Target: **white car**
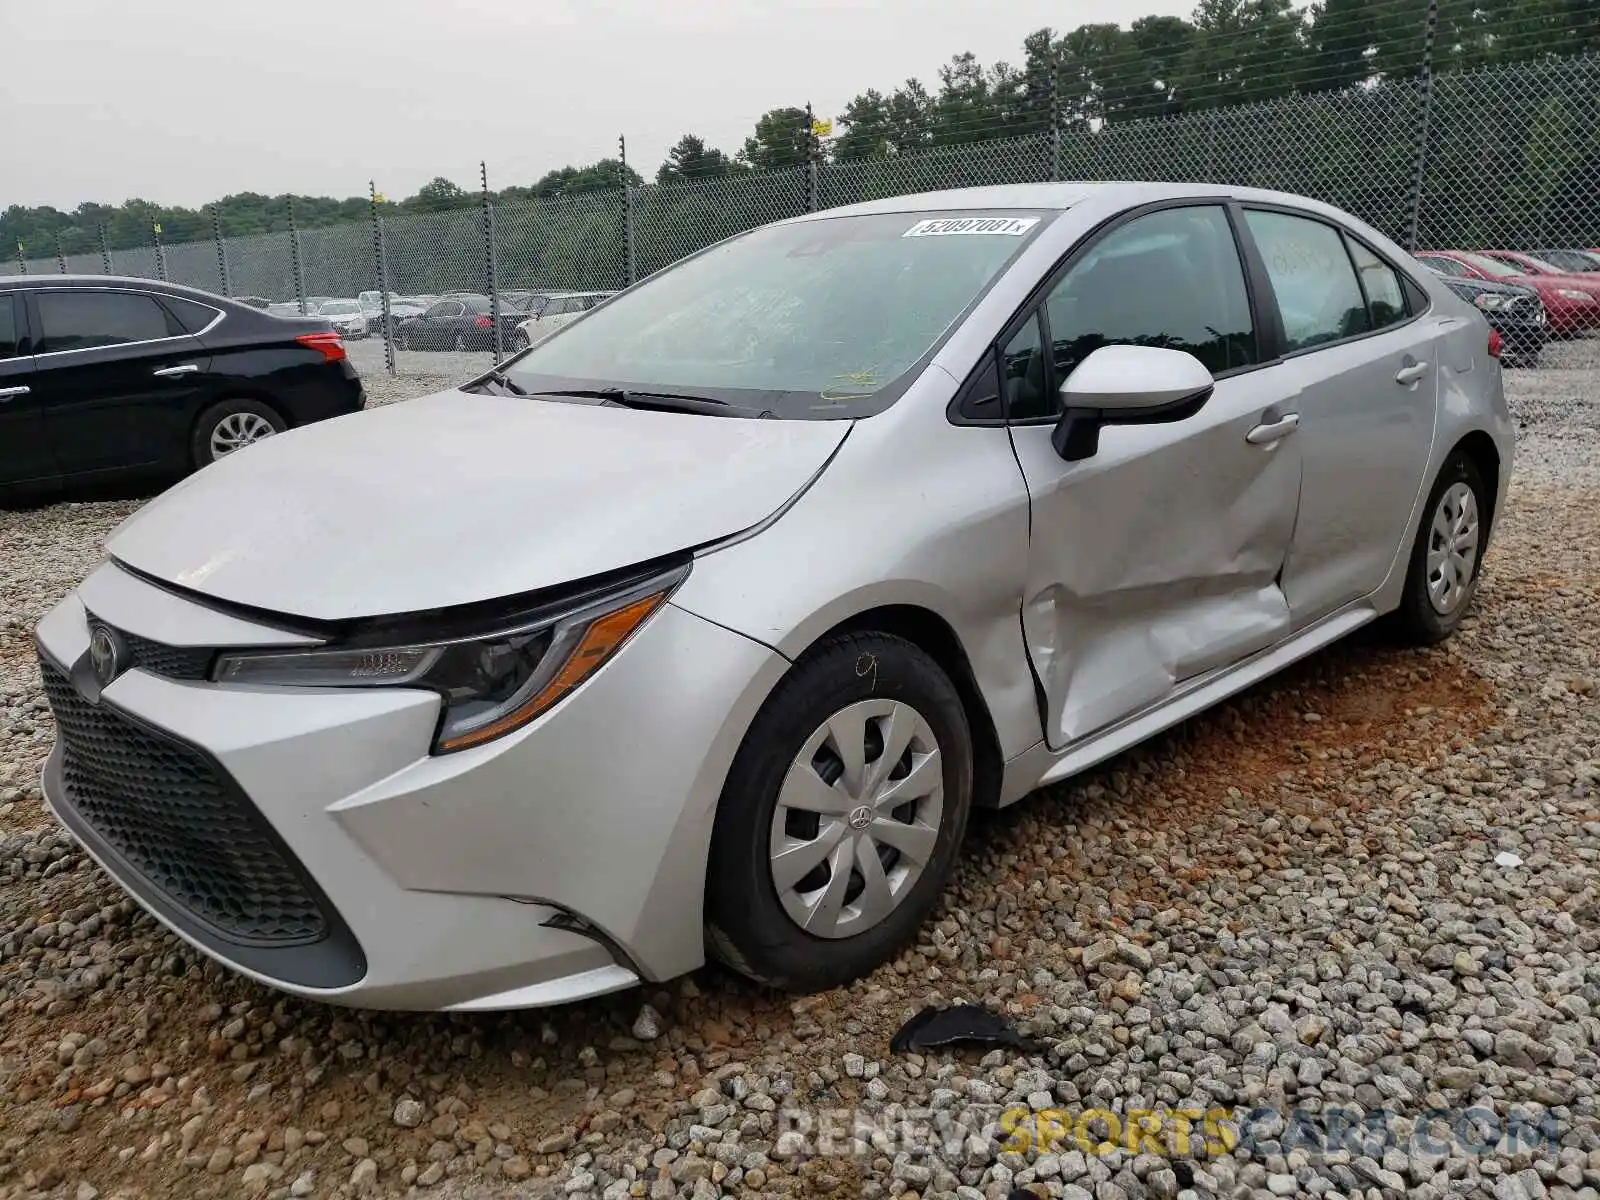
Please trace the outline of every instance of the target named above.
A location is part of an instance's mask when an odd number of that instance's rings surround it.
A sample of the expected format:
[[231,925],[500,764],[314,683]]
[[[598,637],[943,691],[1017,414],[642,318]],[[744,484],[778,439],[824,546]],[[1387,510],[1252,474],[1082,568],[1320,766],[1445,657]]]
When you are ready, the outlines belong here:
[[571,293],[555,293],[536,298],[530,305],[531,316],[517,326],[512,338],[511,350],[520,350],[542,340],[614,294],[610,292],[575,292]]
[[1442,641],[1468,614],[1511,475],[1515,433],[1503,392],[1499,337],[1476,309],[1376,229],[1329,205],[1285,193],[1197,184],[1053,183],[899,196],[807,215],[740,234],[648,277],[550,338],[458,389],[282,432],[206,467],[144,506],[107,538],[108,559],[40,621],[35,641],[58,736],[41,781],[50,808],[115,879],[166,926],[228,967],[298,995],[364,1007],[478,1010],[557,1004],[691,971],[710,954],[763,983],[806,992],[859,978],[913,940],[955,867],[972,807],[1005,805],[1110,758],[1373,621],[1415,645]]
[[331,322],[335,331],[349,338],[362,338],[367,336],[369,329],[367,316],[358,300],[333,299],[323,302],[319,307],[315,315]]

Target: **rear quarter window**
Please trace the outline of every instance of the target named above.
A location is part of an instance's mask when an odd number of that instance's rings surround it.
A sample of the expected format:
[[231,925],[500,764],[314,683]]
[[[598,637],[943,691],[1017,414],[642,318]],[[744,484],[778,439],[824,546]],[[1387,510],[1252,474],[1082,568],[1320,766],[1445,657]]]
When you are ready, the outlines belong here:
[[203,304],[178,297],[163,295],[159,299],[175,319],[183,331],[192,334],[199,333],[210,325],[222,314],[219,310]]

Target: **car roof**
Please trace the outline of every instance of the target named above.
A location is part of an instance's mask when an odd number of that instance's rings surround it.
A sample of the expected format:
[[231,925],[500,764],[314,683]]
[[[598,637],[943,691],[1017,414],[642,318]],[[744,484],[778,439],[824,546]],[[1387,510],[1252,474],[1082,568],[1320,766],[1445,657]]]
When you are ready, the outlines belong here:
[[1115,206],[1128,207],[1187,197],[1214,197],[1281,203],[1350,220],[1352,215],[1306,196],[1280,191],[1199,183],[1136,181],[1095,182],[1067,181],[1062,182],[995,185],[941,190],[876,199],[791,218],[796,222],[828,219],[839,216],[970,209],[1007,209],[1066,210],[1091,200]]
[[212,303],[223,301],[238,303],[237,297],[232,300],[219,294],[181,284],[147,278],[92,274],[48,274],[33,275],[0,276],[0,287],[30,289],[68,287],[81,287],[153,290],[181,297],[191,297],[199,302]]

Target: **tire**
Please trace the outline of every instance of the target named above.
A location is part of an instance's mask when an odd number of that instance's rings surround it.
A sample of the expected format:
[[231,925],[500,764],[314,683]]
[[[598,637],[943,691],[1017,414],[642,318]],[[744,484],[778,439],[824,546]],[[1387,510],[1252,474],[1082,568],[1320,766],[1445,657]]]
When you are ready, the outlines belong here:
[[396,331],[394,338],[396,349],[404,351],[410,351],[410,345],[409,336],[405,330]]
[[191,438],[191,460],[197,470],[233,452],[219,448],[232,440],[236,449],[284,431],[287,427],[285,420],[276,410],[261,401],[241,397],[220,401],[204,411],[196,422]]
[[530,340],[527,334],[519,330],[512,335],[510,349],[513,353],[521,351],[528,348],[531,344]]
[[[829,637],[802,657],[763,705],[735,757],[718,808],[708,863],[706,919],[707,948],[724,964],[755,981],[789,991],[814,992],[848,983],[886,961],[918,931],[948,880],[965,833],[973,788],[973,744],[957,689],[933,659],[909,641],[883,633],[862,632]],[[830,726],[863,734],[864,787],[851,788]],[[796,869],[806,872],[780,890],[772,855],[783,847],[811,850]],[[901,783],[906,802],[872,816],[871,798],[890,783]],[[910,737],[897,764],[882,775],[883,737]],[[837,812],[827,818],[780,802],[780,796],[797,799],[807,795]],[[861,867],[873,862],[879,908],[873,913]],[[907,832],[891,831],[905,851],[872,836],[891,820]],[[814,933],[799,924],[809,895]],[[938,750],[939,760],[929,765],[929,746]],[[831,845],[825,858],[814,851]],[[816,756],[800,760],[812,746]]]
[[453,348],[456,353],[465,353],[468,349],[465,336],[461,331],[457,331],[454,336]]
[[[1413,545],[1401,604],[1389,619],[1390,629],[1402,643],[1416,646],[1437,644],[1450,636],[1460,624],[1474,598],[1490,523],[1492,498],[1473,459],[1458,451],[1447,461],[1430,492]],[[1436,603],[1430,555],[1442,541],[1436,522],[1446,531],[1459,527],[1464,497],[1470,493],[1474,541],[1464,583],[1446,592],[1447,605]],[[1445,556],[1451,575],[1459,581],[1462,563],[1458,556]]]

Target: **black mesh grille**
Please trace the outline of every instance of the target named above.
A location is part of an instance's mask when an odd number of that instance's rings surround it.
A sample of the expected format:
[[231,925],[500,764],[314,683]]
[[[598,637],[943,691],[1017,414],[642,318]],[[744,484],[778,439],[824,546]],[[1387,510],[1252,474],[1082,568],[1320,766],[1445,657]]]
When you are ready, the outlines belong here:
[[[161,676],[178,680],[207,680],[215,651],[208,647],[182,647],[169,645],[122,630],[115,629],[129,652],[129,665]],[[98,624],[110,624],[100,621],[91,614],[91,621]]]
[[328,934],[328,919],[289,853],[237,786],[206,757],[180,742],[153,734],[107,706],[90,704],[54,664],[41,658],[40,669],[56,722],[61,749],[64,798],[84,822],[155,889],[229,940],[258,945],[293,945],[317,941]]

